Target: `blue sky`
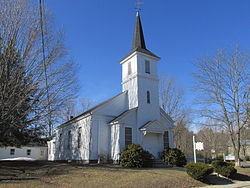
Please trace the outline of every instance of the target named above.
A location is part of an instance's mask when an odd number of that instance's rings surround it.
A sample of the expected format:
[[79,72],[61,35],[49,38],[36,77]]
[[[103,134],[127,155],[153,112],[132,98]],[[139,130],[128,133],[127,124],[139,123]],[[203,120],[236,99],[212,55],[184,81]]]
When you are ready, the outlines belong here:
[[[144,4],[141,11],[141,16],[147,48],[157,55],[161,57],[159,64],[159,73],[167,74],[177,79],[178,84],[186,90],[186,103],[192,103],[195,98],[191,89],[194,82],[192,79],[191,74],[194,70],[193,64],[197,57],[214,54],[217,48],[232,47],[235,43],[239,43],[242,49],[250,51],[250,0],[144,0]],[[44,0],[54,15],[55,24],[59,27],[63,27],[65,34],[65,43],[70,52],[70,56],[79,64],[78,77],[81,88],[79,96],[85,98],[90,98],[96,103],[100,102],[121,92],[121,66],[119,62],[123,57],[127,55],[131,48],[135,17],[135,0]]]

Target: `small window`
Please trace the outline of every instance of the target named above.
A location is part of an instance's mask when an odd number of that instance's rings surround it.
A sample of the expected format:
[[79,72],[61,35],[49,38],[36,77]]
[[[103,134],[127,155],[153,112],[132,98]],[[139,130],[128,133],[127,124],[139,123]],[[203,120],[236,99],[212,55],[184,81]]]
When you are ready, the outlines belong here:
[[62,133],[60,133],[59,138],[59,150],[63,149],[62,148]]
[[169,132],[167,131],[165,131],[163,137],[164,148],[169,148]]
[[145,73],[151,74],[150,73],[150,61],[146,60],[145,63]]
[[55,144],[56,146],[56,142],[53,142],[53,153],[55,153],[56,149]]
[[31,155],[31,149],[27,149],[27,155]]
[[82,135],[81,137],[82,130],[81,126],[78,130],[78,148],[81,148],[81,143],[82,137],[81,139]]
[[131,144],[132,144],[132,128],[126,127],[125,128],[125,146],[127,146]]
[[68,131],[68,149],[72,148],[71,147],[72,139],[71,131]]
[[40,156],[44,156],[44,150],[41,150],[40,152]]
[[130,75],[132,71],[131,66],[131,62],[128,62],[128,75]]
[[150,104],[150,93],[151,92],[147,91],[147,103]]
[[15,149],[10,149],[10,155],[15,155]]

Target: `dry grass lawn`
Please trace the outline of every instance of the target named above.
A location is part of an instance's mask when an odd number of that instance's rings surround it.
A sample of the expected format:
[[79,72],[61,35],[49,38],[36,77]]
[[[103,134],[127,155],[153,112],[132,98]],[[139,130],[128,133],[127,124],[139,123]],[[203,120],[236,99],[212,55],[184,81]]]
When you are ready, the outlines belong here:
[[95,165],[91,166],[80,166],[60,163],[40,162],[0,162],[0,188],[47,188],[60,187],[79,188],[96,187],[105,188],[132,187],[152,187],[179,188],[203,186],[204,184],[189,177],[182,168],[152,169],[126,169],[110,165],[100,166]]

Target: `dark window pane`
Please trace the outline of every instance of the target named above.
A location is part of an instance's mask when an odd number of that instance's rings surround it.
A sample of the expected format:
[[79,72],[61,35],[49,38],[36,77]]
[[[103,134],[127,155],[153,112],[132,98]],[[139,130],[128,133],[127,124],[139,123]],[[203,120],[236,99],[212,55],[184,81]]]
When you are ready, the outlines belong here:
[[15,155],[15,149],[10,149],[10,155]]
[[126,127],[125,130],[125,146],[132,144],[132,128]]
[[27,155],[31,155],[31,149],[27,149]]
[[150,73],[150,62],[146,60],[145,63],[145,73],[151,74]]
[[150,93],[151,92],[147,91],[147,103],[150,104]]
[[164,148],[169,148],[169,135],[168,131],[165,131],[163,137]]

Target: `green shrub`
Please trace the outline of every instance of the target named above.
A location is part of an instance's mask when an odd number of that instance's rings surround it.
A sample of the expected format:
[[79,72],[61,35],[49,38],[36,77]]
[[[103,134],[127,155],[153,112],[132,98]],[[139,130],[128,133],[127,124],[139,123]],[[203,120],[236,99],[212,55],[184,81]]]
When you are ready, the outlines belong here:
[[223,176],[228,177],[232,177],[235,173],[236,175],[237,171],[234,167],[234,164],[232,163],[230,163],[218,160],[216,160],[212,162],[212,166],[214,167],[215,172]]
[[248,161],[250,161],[250,156],[246,156],[245,160]]
[[214,162],[213,160],[211,164],[214,168],[215,169],[222,166],[227,166],[227,163],[221,160],[214,160]]
[[218,172],[217,173],[223,176],[227,177],[231,177],[237,173],[237,170],[233,167],[230,165],[226,166],[222,166],[214,171]]
[[182,151],[176,148],[165,148],[163,152],[163,158],[166,163],[170,165],[175,166],[182,167],[186,165],[186,160],[185,156]]
[[120,161],[122,166],[127,167],[134,167],[138,168],[145,167],[151,167],[152,165],[152,163],[153,155],[149,153],[149,152],[145,150],[138,144],[132,144],[128,146],[121,152],[121,156]]
[[188,163],[185,167],[187,174],[191,176],[193,178],[200,181],[204,181],[208,175],[212,173],[213,171],[213,167],[212,167],[207,164],[196,162],[198,163],[190,162],[192,163]]

